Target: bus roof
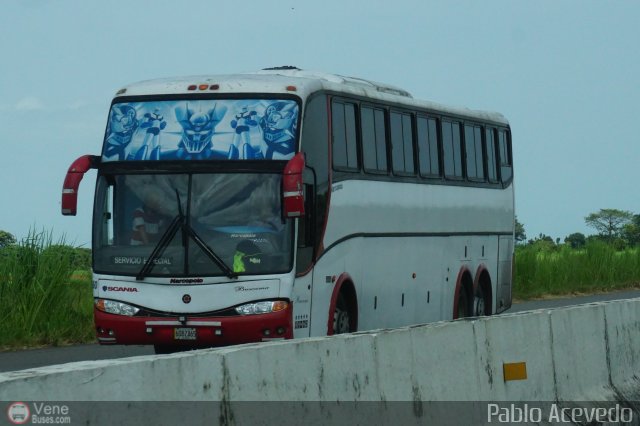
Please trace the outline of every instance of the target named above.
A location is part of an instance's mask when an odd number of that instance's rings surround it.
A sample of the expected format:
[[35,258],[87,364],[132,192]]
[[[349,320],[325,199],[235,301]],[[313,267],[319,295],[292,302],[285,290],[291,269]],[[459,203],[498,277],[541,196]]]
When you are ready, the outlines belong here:
[[462,107],[454,107],[428,101],[414,99],[409,92],[396,86],[358,78],[301,69],[289,66],[264,69],[256,72],[222,75],[203,75],[147,80],[128,85],[118,91],[115,96],[173,95],[177,94],[210,93],[220,94],[229,93],[244,93],[295,94],[304,99],[313,93],[323,90],[368,98],[372,100],[404,105],[408,107],[423,108],[429,110],[508,125],[508,121],[502,114],[495,112],[473,110]]

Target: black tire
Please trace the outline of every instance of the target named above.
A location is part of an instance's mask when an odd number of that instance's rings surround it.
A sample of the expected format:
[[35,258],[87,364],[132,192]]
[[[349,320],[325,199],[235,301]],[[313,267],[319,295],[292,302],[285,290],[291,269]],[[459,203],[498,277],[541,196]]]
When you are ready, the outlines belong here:
[[481,287],[478,287],[476,294],[473,300],[473,312],[474,316],[486,316],[490,314],[487,311],[487,304],[484,293]]
[[350,311],[346,299],[342,293],[340,293],[336,302],[333,315],[333,334],[342,334],[352,332],[351,328],[352,320]]
[[186,349],[182,349],[178,346],[168,345],[161,345],[158,344],[154,345],[154,350],[155,354],[169,354],[179,352],[184,350]]
[[463,285],[460,290],[458,297],[457,310],[457,318],[463,318],[470,317],[471,313],[469,297],[467,289]]

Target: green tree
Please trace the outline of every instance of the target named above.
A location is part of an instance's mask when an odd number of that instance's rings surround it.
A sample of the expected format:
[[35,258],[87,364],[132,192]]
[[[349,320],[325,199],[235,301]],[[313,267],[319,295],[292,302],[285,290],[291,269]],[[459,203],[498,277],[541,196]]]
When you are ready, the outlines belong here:
[[13,245],[16,243],[16,239],[14,235],[6,231],[0,230],[0,248],[2,248]]
[[545,234],[541,233],[533,239],[529,239],[527,243],[527,247],[531,247],[537,251],[554,251],[558,249],[557,245],[553,238]]
[[542,233],[540,233],[537,237],[528,240],[528,244],[533,244],[539,241],[543,241],[552,245],[556,245],[552,237]]
[[516,243],[520,243],[526,240],[526,235],[524,225],[518,221],[517,217],[515,217],[515,237]]
[[586,243],[586,239],[585,235],[579,232],[575,233],[573,233],[565,237],[564,241],[565,243],[570,245],[572,248],[577,249],[584,247]]
[[622,229],[622,234],[621,236],[629,246],[635,246],[640,244],[640,215],[636,214],[629,223],[625,224]]
[[615,209],[602,209],[596,213],[592,213],[585,217],[585,223],[590,227],[594,228],[606,241],[611,242],[615,239],[620,237],[623,229],[626,224],[630,223],[633,218],[632,212]]

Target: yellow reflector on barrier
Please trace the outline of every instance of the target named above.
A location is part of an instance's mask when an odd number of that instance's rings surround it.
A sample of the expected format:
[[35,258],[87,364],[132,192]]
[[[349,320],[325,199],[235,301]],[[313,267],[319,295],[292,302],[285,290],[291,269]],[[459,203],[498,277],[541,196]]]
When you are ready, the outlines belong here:
[[504,363],[503,366],[504,381],[521,380],[527,380],[526,362],[518,362],[516,363]]

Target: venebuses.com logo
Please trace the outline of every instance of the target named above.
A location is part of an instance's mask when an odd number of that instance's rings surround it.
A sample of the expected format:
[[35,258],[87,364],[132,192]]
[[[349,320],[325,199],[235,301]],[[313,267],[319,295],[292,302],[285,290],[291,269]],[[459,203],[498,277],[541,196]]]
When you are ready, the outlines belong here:
[[70,410],[67,405],[56,403],[32,402],[31,405],[23,402],[14,402],[8,406],[7,411],[8,420],[13,424],[20,425],[25,424],[29,422],[33,424],[71,424]]
[[24,424],[28,422],[30,415],[30,411],[29,407],[26,403],[20,402],[15,402],[10,404],[7,410],[7,415],[10,422],[14,424]]

